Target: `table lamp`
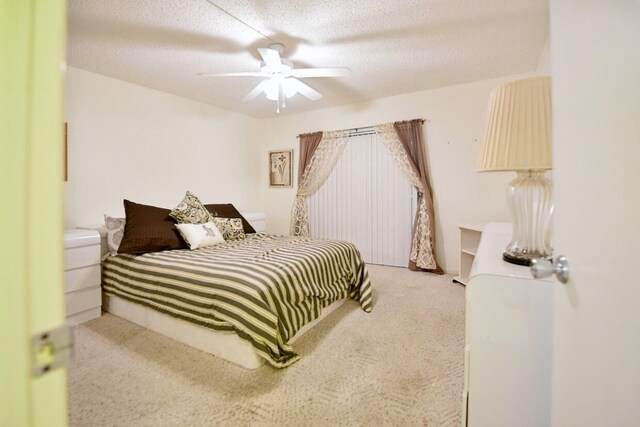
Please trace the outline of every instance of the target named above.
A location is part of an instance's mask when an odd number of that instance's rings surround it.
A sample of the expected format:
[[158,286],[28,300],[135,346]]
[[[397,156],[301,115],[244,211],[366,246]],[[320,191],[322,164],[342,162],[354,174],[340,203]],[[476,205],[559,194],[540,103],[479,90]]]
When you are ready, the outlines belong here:
[[552,184],[544,175],[546,170],[552,168],[551,87],[550,77],[535,77],[510,82],[495,88],[490,95],[489,110],[485,133],[479,157],[478,172],[498,171],[515,171],[517,176],[509,185],[506,192],[507,202],[513,226],[512,238],[503,255],[503,260],[515,264],[528,266],[533,258],[551,258],[550,233],[550,222],[553,209],[552,200]]

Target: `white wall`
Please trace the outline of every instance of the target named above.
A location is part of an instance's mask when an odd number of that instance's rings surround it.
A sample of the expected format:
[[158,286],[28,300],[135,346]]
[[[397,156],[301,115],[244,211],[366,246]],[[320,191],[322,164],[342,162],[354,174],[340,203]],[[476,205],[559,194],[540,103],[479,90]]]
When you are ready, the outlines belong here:
[[551,75],[552,73],[551,67],[550,50],[550,40],[548,37],[547,40],[540,55],[536,72],[541,75]]
[[438,260],[448,272],[458,271],[458,235],[457,224],[470,222],[509,221],[504,192],[508,183],[515,175],[507,172],[475,173],[477,154],[483,134],[490,91],[503,82],[529,76],[530,74],[498,78],[374,100],[367,102],[307,112],[263,121],[263,135],[261,171],[260,175],[264,192],[264,209],[268,218],[268,232],[288,234],[291,210],[297,181],[292,189],[268,188],[267,151],[275,149],[293,148],[295,161],[294,174],[297,178],[298,142],[296,136],[300,133],[368,126],[393,121],[416,118],[428,119],[424,129],[435,199]]
[[69,179],[65,186],[65,227],[102,222],[103,214],[124,215],[122,201],[124,197],[136,202],[172,208],[182,199],[186,190],[192,190],[204,203],[232,202],[241,210],[259,210],[261,206],[257,154],[260,146],[254,134],[258,120],[244,115],[71,67],[66,73],[65,120],[68,124]]
[[297,179],[298,142],[296,135],[304,132],[349,128],[414,118],[428,119],[424,129],[434,191],[439,261],[446,270],[453,273],[458,271],[458,223],[510,220],[503,194],[512,173],[475,173],[476,158],[483,132],[490,91],[499,84],[529,75],[509,76],[270,119],[259,120],[244,115],[71,67],[67,70],[65,118],[69,125],[69,180],[65,185],[65,227],[102,222],[102,214],[123,215],[122,199],[126,198],[141,203],[172,207],[180,201],[186,190],[194,191],[205,203],[232,202],[241,210],[267,212],[269,233],[288,234],[291,208],[297,183],[295,179],[293,189],[268,188],[267,150],[294,148],[294,175]]

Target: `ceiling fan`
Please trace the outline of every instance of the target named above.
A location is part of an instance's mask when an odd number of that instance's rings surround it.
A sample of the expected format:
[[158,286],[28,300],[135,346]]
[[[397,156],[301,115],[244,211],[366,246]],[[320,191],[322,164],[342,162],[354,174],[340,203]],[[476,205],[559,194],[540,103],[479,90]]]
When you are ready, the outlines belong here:
[[267,48],[257,48],[262,60],[259,72],[207,73],[198,73],[197,76],[222,77],[266,77],[243,98],[244,102],[255,100],[260,94],[264,93],[268,99],[276,101],[276,112],[279,113],[281,109],[286,107],[285,99],[290,98],[298,93],[313,101],[321,99],[323,95],[298,79],[300,78],[335,77],[349,76],[352,70],[344,67],[334,68],[307,68],[295,69],[293,63],[280,57],[284,50],[284,44],[274,43]]

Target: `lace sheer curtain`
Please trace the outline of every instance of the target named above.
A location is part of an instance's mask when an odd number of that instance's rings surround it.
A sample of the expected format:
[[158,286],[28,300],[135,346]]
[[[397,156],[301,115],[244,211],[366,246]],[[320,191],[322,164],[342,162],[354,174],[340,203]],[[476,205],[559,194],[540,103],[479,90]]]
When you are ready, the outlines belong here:
[[413,270],[426,270],[443,275],[443,271],[436,261],[435,246],[435,219],[431,187],[429,180],[428,167],[422,134],[422,120],[412,120],[402,122],[390,123],[374,126],[374,128],[386,146],[398,167],[404,172],[406,176],[418,192],[418,207],[414,224],[414,231],[409,263],[409,268]]
[[291,230],[291,234],[295,236],[309,236],[309,217],[307,205],[307,197],[319,189],[324,183],[330,174],[343,151],[348,140],[349,130],[342,131],[323,132],[321,141],[309,159],[309,150],[301,148],[301,162],[300,169],[302,169],[303,153],[308,161],[299,180],[298,189],[292,211]]

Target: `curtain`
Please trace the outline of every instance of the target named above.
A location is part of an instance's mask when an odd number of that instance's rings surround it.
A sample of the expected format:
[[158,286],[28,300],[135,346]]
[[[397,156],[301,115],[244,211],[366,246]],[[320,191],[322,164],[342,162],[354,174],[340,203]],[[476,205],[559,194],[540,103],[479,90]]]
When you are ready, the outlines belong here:
[[411,270],[425,270],[440,274],[445,273],[436,261],[435,246],[435,219],[431,186],[429,180],[429,174],[423,138],[421,120],[406,121],[379,125],[374,128],[385,144],[395,162],[401,169],[418,192],[418,207],[414,224],[412,245],[410,255],[409,266]]
[[316,132],[312,133],[301,134],[299,137],[300,147],[300,151],[298,171],[298,182],[301,182],[303,174],[309,162],[319,145],[322,139],[323,133],[321,132]]
[[[301,135],[301,147],[298,189],[292,210],[291,234],[295,236],[309,236],[309,216],[307,206],[307,197],[317,191],[327,179],[343,151],[348,139],[349,131],[324,132],[320,133],[322,137],[315,150],[310,150],[314,140],[309,139],[318,133]],[[304,137],[304,149],[302,143]],[[305,164],[303,169],[303,159]]]

